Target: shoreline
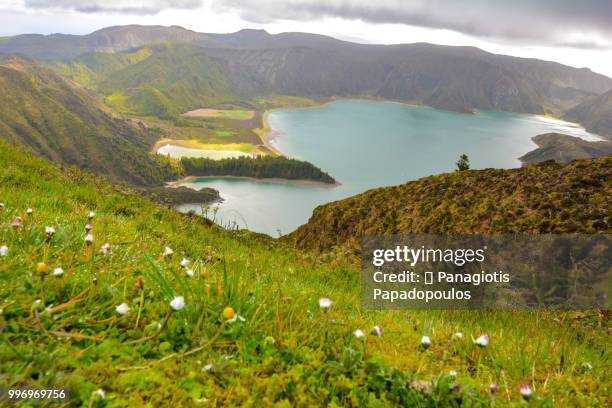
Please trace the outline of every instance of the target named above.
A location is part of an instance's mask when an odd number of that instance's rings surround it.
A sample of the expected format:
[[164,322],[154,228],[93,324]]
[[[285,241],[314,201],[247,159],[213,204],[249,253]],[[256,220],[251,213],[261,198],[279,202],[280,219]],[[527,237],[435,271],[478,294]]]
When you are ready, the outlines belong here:
[[334,188],[342,184],[338,182],[332,184],[314,180],[302,179],[267,178],[259,178],[244,176],[218,175],[220,176],[187,176],[179,180],[168,182],[165,186],[172,188],[184,186],[184,183],[189,183],[196,179],[226,179],[247,180],[261,183],[287,185],[294,185],[316,187]]
[[248,151],[247,146],[253,146],[256,150],[256,146],[245,143],[233,143],[221,144],[217,143],[206,144],[194,139],[177,139],[163,138],[156,141],[152,149],[152,153],[158,154],[159,149],[167,145],[171,145],[184,148],[203,150],[220,151],[237,151],[252,156],[257,153],[252,151]]
[[575,127],[582,129],[587,133],[596,137],[598,139],[594,140],[585,139],[579,136],[573,136],[589,142],[606,141],[610,141],[610,139],[603,135],[602,135],[588,131],[583,125],[577,122],[571,122],[555,116],[549,115],[532,114],[531,116],[536,118],[539,120],[546,122],[546,121],[550,122],[552,121],[557,122],[561,124],[565,124],[572,125]]
[[[279,107],[266,110],[262,112],[262,128],[260,137],[265,146],[269,148],[279,155],[285,156],[286,155],[271,144],[272,141],[283,133],[270,127],[268,119],[268,115],[275,112],[289,111],[320,108],[336,102],[344,101],[355,102],[369,102],[395,104],[419,108],[436,109],[429,106],[406,102],[393,100],[376,99],[372,98],[348,97],[332,97],[319,101],[313,100],[315,105],[293,107],[289,106],[285,107]],[[465,114],[461,112],[456,112],[454,113]]]

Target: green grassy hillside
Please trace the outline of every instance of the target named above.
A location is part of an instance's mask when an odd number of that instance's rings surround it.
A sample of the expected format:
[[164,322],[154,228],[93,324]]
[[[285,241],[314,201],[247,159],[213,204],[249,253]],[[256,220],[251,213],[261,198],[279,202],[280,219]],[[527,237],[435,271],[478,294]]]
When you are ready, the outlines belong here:
[[119,181],[126,181],[138,185],[158,185],[175,175],[172,165],[164,159],[150,155],[149,151],[159,136],[153,131],[114,116],[90,93],[79,86],[62,78],[55,73],[32,62],[16,57],[6,56],[0,59],[0,106],[0,138],[11,143],[29,147],[39,154],[54,161],[75,165]]
[[[0,142],[0,277],[0,381],[6,386],[65,387],[71,391],[72,406],[102,406],[360,406],[526,406],[518,387],[526,383],[533,391],[532,403],[538,406],[609,406],[609,320],[595,313],[473,312],[367,312],[359,309],[358,267],[340,256],[317,257],[285,247],[282,243],[243,231],[225,231],[200,219],[155,206],[145,198],[116,191],[105,182],[76,170],[66,173],[40,159]],[[585,185],[576,187],[578,195],[597,182],[597,175],[608,161],[574,164],[591,169],[591,179],[584,173]],[[479,348],[470,340],[484,333],[490,336],[489,347]],[[419,343],[422,335],[431,337],[431,346],[423,349]],[[333,301],[328,310],[318,306],[321,296]],[[373,325],[381,325],[382,335],[369,334]],[[366,337],[355,337],[354,330],[363,329]],[[435,190],[440,179],[431,179],[430,188]],[[491,393],[488,386],[498,383],[499,391]],[[92,224],[90,242],[84,224]],[[579,213],[573,217],[589,219],[592,215]],[[534,187],[540,170],[533,170]],[[466,199],[475,192],[466,186]],[[462,339],[452,336],[457,332],[465,333]],[[21,226],[11,226],[21,216]],[[526,217],[533,226],[539,221]],[[181,267],[182,257],[190,262]]]
[[612,206],[612,156],[575,162],[565,166],[549,162],[540,165],[508,170],[494,169],[474,170],[430,176],[398,186],[374,189],[353,197],[321,206],[315,209],[309,222],[290,235],[300,247],[323,251],[338,247],[358,252],[360,239],[368,234],[437,233],[591,233],[612,231],[612,218],[609,210]]
[[167,118],[171,118],[189,110],[212,105],[231,100],[232,91],[222,65],[205,54],[204,49],[187,44],[159,44],[146,46],[139,49],[112,54],[102,53],[86,54],[67,62],[56,61],[48,64],[59,73],[90,87],[104,95],[108,104],[120,112]]

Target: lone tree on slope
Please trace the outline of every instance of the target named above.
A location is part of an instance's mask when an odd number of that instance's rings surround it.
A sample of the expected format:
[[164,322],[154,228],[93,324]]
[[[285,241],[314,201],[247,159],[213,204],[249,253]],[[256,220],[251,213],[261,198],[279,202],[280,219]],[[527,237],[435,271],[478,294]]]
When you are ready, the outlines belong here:
[[459,159],[456,163],[457,168],[456,171],[458,172],[468,170],[470,169],[470,165],[468,156],[466,154],[462,154],[459,158]]

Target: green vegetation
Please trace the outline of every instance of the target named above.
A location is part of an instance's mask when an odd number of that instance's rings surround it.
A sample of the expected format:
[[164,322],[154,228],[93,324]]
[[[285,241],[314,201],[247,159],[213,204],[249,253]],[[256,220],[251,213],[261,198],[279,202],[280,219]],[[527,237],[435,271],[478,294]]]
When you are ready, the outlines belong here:
[[[114,116],[85,90],[63,79],[53,72],[34,63],[15,57],[8,57],[0,61],[0,84],[5,90],[0,96],[3,108],[0,112],[0,131],[3,138],[13,144],[29,147],[37,153],[54,161],[77,166],[107,177],[114,181],[127,182],[136,186],[152,188],[177,178],[183,171],[180,163],[163,156],[152,154],[151,150],[159,138],[171,131],[171,127],[164,128],[164,121],[158,121],[159,127],[148,126]],[[302,177],[328,182],[334,182],[329,176],[310,164],[282,158],[270,161],[262,158],[253,165],[246,159],[235,166],[232,161],[220,164],[206,164],[207,171],[219,171],[235,175],[247,175],[257,177],[286,177],[294,179]],[[157,188],[147,192],[166,200],[176,200],[195,199],[194,194],[180,193],[176,190],[164,193]],[[257,149],[258,137],[252,133],[248,143],[231,144],[232,148],[250,152],[261,152],[267,149]],[[228,145],[228,139],[233,140],[239,138],[226,135],[227,130],[218,129],[220,143],[209,145],[209,148],[223,148]],[[218,196],[207,189],[208,197],[214,199]],[[204,171],[201,162],[200,173]],[[204,191],[198,195],[204,197]]]
[[104,95],[106,103],[119,112],[170,119],[174,118],[184,112],[204,106],[209,106],[230,100],[233,92],[222,66],[215,60],[207,56],[203,48],[187,44],[153,44],[138,49],[111,54],[107,53],[86,54],[67,62],[54,62],[49,65],[62,74],[74,79]]
[[240,120],[247,120],[253,118],[255,112],[251,110],[231,109],[216,109],[202,108],[191,111],[181,114],[185,117],[198,118],[222,118]]
[[204,188],[197,190],[181,186],[169,188],[167,187],[151,187],[140,190],[144,194],[150,197],[154,202],[169,205],[176,205],[188,203],[206,204],[221,200],[218,190],[210,188]]
[[155,131],[114,116],[86,91],[70,82],[63,79],[52,71],[17,57],[0,58],[0,86],[3,90],[0,94],[0,134],[5,141],[30,148],[39,154],[54,161],[77,166],[108,177],[115,181],[125,181],[140,186],[158,185],[177,176],[172,164],[167,159],[148,153],[160,134]]
[[[155,206],[144,198],[115,191],[108,184],[76,170],[64,175],[57,168],[0,142],[0,201],[0,246],[6,246],[6,253],[0,257],[0,327],[0,378],[5,386],[66,387],[71,391],[72,404],[96,406],[193,405],[205,402],[219,406],[275,405],[284,406],[483,406],[494,405],[525,406],[518,387],[527,383],[534,393],[531,402],[540,406],[608,406],[607,388],[610,362],[606,317],[594,313],[472,312],[367,312],[359,309],[358,266],[338,255],[319,257],[296,251],[265,237],[242,231],[225,231],[203,219]],[[491,338],[488,348],[475,347],[470,338],[485,333]],[[176,296],[183,296],[185,307],[175,311],[169,304]],[[86,222],[93,224],[91,245],[84,240]],[[318,298],[332,298],[331,308],[319,308]],[[432,338],[429,348],[419,346],[423,334]],[[382,326],[382,335],[369,334],[374,324]],[[21,227],[11,227],[11,219],[22,216]],[[500,386],[495,394],[488,392],[491,382]],[[364,329],[365,337],[354,336],[356,328]],[[186,267],[179,266],[183,257],[190,261]],[[590,167],[595,175],[602,162]],[[46,233],[45,226],[53,227],[56,233]],[[453,336],[457,331],[465,334],[462,339]],[[95,211],[95,216],[88,221],[88,211]]]
[[459,158],[459,159],[456,163],[456,167],[457,167],[456,171],[465,171],[470,169],[470,165],[468,156],[466,154],[462,154]]
[[[463,112],[472,112],[477,109],[561,115],[568,109],[612,88],[612,79],[592,72],[532,59],[523,59],[491,54],[471,47],[448,47],[422,43],[382,48],[375,45],[358,45],[327,38],[294,33],[289,37],[250,32],[213,36],[190,32],[177,32],[177,28],[169,28],[166,34],[149,35],[145,26],[137,30],[125,28],[127,38],[149,37],[150,41],[127,47],[114,46],[113,50],[121,49],[128,50],[113,54],[102,48],[99,53],[87,54],[85,50],[72,60],[53,63],[65,74],[94,86],[96,90],[110,97],[108,101],[120,111],[167,117],[194,109],[278,95],[290,95],[310,98],[349,97],[371,97],[422,104],[441,109]],[[16,38],[0,46],[0,50],[28,52],[30,46]],[[61,43],[61,38],[40,37],[38,42]],[[121,37],[121,27],[110,29],[115,41]],[[72,40],[79,43],[86,37],[77,37]]]
[[184,169],[184,174],[190,176],[227,176],[250,177],[261,179],[266,178],[279,178],[293,180],[312,180],[332,184],[336,182],[330,175],[324,172],[319,168],[308,162],[288,158],[280,156],[258,156],[253,158],[249,157],[228,158],[220,160],[215,160],[203,158],[182,158],[180,161]]
[[580,138],[557,133],[548,133],[535,136],[531,139],[538,145],[538,148],[531,151],[519,158],[524,164],[534,164],[543,162],[549,160],[553,160],[562,163],[568,163],[575,160],[605,156],[612,154],[612,142],[604,141],[590,142]]
[[437,233],[459,234],[484,233],[610,233],[612,229],[612,218],[609,210],[612,206],[612,156],[603,158],[573,162],[564,166],[549,161],[541,165],[508,170],[494,169],[470,170],[427,177],[398,186],[374,189],[353,197],[321,206],[315,209],[310,221],[290,235],[299,247],[325,251],[335,248],[358,253],[360,239],[367,234]]
[[[491,232],[610,232],[611,157],[565,165],[548,164],[513,170],[464,171],[430,177],[396,187],[379,189],[316,209],[312,220],[291,236],[299,247],[321,251],[313,254],[247,231],[226,231],[200,217],[180,214],[73,167],[58,168],[24,150],[0,143],[0,379],[5,386],[68,387],[74,406],[193,406],[390,406],[609,406],[609,320],[607,312],[369,312],[359,308],[358,241],[366,233],[431,232],[456,233]],[[89,92],[28,60],[5,56],[0,63],[0,133],[4,139],[59,163],[73,164],[113,179],[143,186],[158,201],[191,200],[194,194],[217,197],[214,191],[169,193],[157,186],[183,172],[184,163],[149,154],[156,141],[168,136],[208,143],[249,143],[271,154],[262,136],[267,126],[260,112],[277,107],[309,105],[317,98],[366,95],[468,112],[475,108],[556,113],[611,87],[610,78],[556,64],[498,56],[472,49],[426,45],[376,47],[351,45],[322,37],[257,35],[258,49],[222,49],[235,38],[194,33],[180,28],[118,27],[83,36],[22,36],[1,40],[1,50],[51,58],[79,57],[72,60],[48,62],[53,69],[101,94],[108,105],[139,120],[126,120],[111,113]],[[260,175],[332,178],[313,166],[288,159],[212,162],[188,160],[189,172],[219,171]],[[252,118],[184,118],[180,113],[202,107],[256,111]],[[182,44],[141,45],[163,41],[200,42],[211,49]],[[491,340],[488,347],[476,347],[471,339],[485,333]],[[519,394],[519,386],[527,383],[535,395],[527,402]],[[331,308],[318,307],[322,296],[333,300]],[[250,43],[253,32],[242,32],[240,43]],[[424,334],[432,339],[429,348],[419,344]],[[376,325],[382,326],[382,336],[369,331]],[[85,234],[85,223],[93,224],[90,235]],[[499,392],[490,393],[490,384],[498,384]]]

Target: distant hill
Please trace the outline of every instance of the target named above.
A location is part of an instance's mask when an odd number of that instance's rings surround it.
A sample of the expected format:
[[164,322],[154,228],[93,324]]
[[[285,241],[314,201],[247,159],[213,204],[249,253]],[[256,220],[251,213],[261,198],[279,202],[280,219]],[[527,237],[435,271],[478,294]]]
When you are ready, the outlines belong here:
[[160,158],[150,155],[149,151],[158,136],[150,131],[114,116],[102,106],[95,96],[75,84],[64,79],[52,71],[22,58],[5,56],[0,61],[0,134],[1,138],[13,144],[29,147],[39,154],[53,161],[81,167],[118,181],[126,181],[136,185],[157,185],[174,175],[172,168]]
[[85,54],[68,61],[51,61],[46,64],[63,76],[74,80],[104,96],[108,105],[121,112],[162,117],[171,117],[192,109],[226,102],[233,99],[233,94],[237,92],[227,74],[227,68],[223,62],[207,54],[205,49],[191,44],[175,43],[161,43],[148,45],[134,50],[112,53],[93,53]]
[[590,98],[569,110],[565,113],[564,118],[567,120],[581,123],[588,131],[596,133],[606,137],[612,140],[612,90],[601,95]]
[[419,103],[441,109],[463,112],[471,112],[476,109],[509,111],[528,113],[559,113],[573,104],[597,93],[612,88],[612,79],[586,70],[581,70],[550,62],[494,55],[472,47],[449,47],[422,43],[396,46],[352,45],[325,48],[303,47],[239,50],[233,49],[209,49],[208,54],[228,62],[228,73],[234,81],[240,81],[239,88],[255,93],[269,93],[310,97],[355,96],[379,98]]
[[321,251],[342,248],[358,252],[361,238],[369,234],[438,233],[577,233],[612,232],[612,218],[609,210],[612,206],[612,156],[602,158],[576,161],[566,165],[550,162],[540,165],[508,170],[494,169],[464,171],[427,177],[398,186],[374,189],[347,199],[323,205],[315,209],[308,223],[300,227],[288,237],[299,247]]
[[[612,89],[612,79],[585,69],[578,69],[551,62],[491,54],[473,47],[449,47],[422,43],[399,45],[369,45],[352,43],[318,35],[299,33],[285,33],[273,35],[261,30],[244,30],[230,34],[202,34],[176,27],[125,26],[108,28],[85,36],[20,36],[0,39],[0,51],[21,53],[36,58],[63,61],[53,63],[58,69],[87,85],[94,83],[102,89],[123,87],[126,95],[118,95],[114,102],[126,101],[127,108],[148,114],[164,107],[170,112],[205,101],[210,102],[274,95],[303,96],[317,98],[336,97],[368,97],[406,101],[459,112],[471,112],[476,109],[557,115],[589,98]],[[177,101],[169,100],[170,90],[187,98],[177,97]],[[151,43],[184,43],[182,44],[150,47]],[[148,88],[144,85],[145,79],[153,81]],[[140,65],[131,70],[126,65]],[[125,51],[122,55],[107,53]],[[134,48],[145,47],[136,52]]]
[[86,53],[97,52],[111,53],[140,47],[146,44],[169,41],[174,42],[190,42],[204,39],[206,35],[187,30],[181,27],[145,26],[129,25],[104,28],[87,35],[75,35],[55,34],[49,35],[29,34],[0,38],[0,52],[7,53],[18,53],[32,58],[45,60],[58,59],[69,59]]
[[46,60],[63,60],[70,59],[83,54],[97,52],[110,53],[129,50],[149,44],[165,42],[182,43],[193,43],[204,47],[249,49],[258,48],[282,48],[299,46],[332,48],[351,43],[320,35],[304,33],[284,33],[272,35],[263,30],[245,29],[231,34],[208,34],[195,32],[178,26],[164,27],[160,26],[125,25],[109,27],[84,35],[50,34],[52,35],[27,34],[0,38],[0,52],[9,53],[18,53],[32,58]]
[[227,101],[232,93],[230,82],[221,63],[207,55],[202,48],[184,44],[148,46],[134,53],[124,54],[112,54],[111,59],[116,56],[148,54],[146,58],[125,64],[120,69],[110,72],[96,84],[96,89],[107,95],[109,104],[118,110],[162,117],[176,115],[191,109]]
[[584,159],[612,155],[612,142],[606,141],[589,142],[580,138],[556,133],[549,133],[535,136],[531,139],[540,147],[518,158],[525,164],[534,164],[550,160],[553,160],[562,163],[567,163],[579,159]]

